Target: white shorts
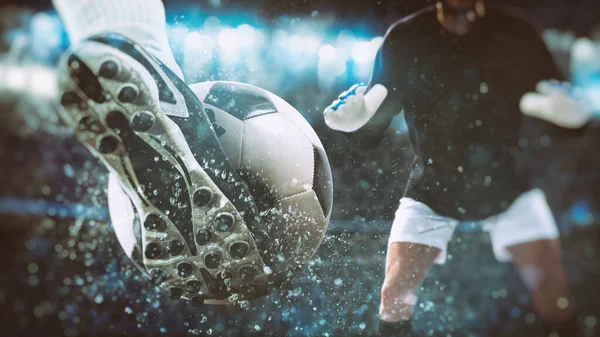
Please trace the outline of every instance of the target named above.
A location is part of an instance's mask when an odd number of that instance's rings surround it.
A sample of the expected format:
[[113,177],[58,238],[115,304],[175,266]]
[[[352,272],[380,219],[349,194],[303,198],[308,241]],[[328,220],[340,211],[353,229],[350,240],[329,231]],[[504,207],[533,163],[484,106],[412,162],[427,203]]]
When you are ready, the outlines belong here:
[[[495,256],[498,261],[506,262],[511,260],[511,256],[506,248],[515,245],[545,239],[555,239],[559,237],[559,232],[553,216],[548,205],[543,191],[535,189],[522,194],[505,212],[486,219],[480,222],[485,230],[489,231]],[[402,198],[393,223],[388,244],[399,242],[409,242],[432,246],[442,250],[435,263],[444,263],[447,255],[447,245],[460,221],[451,218],[440,216],[425,204],[410,198]]]

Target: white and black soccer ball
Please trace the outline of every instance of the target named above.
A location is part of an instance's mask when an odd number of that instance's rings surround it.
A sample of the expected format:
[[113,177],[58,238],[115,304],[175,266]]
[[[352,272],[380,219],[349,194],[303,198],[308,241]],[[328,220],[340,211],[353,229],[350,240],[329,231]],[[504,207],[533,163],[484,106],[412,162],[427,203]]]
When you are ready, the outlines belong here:
[[[270,242],[267,254],[271,257],[266,263],[275,277],[283,281],[289,279],[313,257],[322,241],[331,215],[333,194],[331,171],[326,153],[317,135],[300,113],[281,98],[263,89],[243,83],[218,81],[195,84],[190,87],[203,103],[224,150],[233,166],[248,185],[267,227]],[[111,176],[109,180],[109,208],[115,232],[126,254],[135,261],[136,241],[135,229],[136,215],[128,197],[122,190],[116,178]]]

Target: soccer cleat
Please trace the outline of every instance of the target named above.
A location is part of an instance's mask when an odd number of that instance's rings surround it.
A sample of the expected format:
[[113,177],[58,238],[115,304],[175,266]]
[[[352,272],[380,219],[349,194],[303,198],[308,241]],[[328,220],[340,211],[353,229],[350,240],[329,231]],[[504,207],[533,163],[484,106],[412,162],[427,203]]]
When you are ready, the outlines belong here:
[[187,85],[141,47],[119,35],[103,35],[85,41],[65,54],[59,62],[59,88],[62,94],[60,114],[65,123],[75,132],[75,136],[112,172],[118,176],[121,186],[137,209],[140,225],[136,257],[156,283],[167,290],[171,299],[187,299],[197,303],[225,300],[235,301],[262,296],[267,290],[267,278],[262,257],[267,242],[265,228],[259,218],[252,198],[225,155],[202,105]]

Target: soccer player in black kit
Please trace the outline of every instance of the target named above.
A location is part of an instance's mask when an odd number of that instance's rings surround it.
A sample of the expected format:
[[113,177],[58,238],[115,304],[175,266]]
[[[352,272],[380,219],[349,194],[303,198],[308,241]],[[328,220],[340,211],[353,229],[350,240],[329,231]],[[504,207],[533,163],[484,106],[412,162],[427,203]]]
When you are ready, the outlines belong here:
[[410,320],[419,288],[433,262],[444,263],[447,244],[459,221],[476,221],[489,230],[496,258],[501,261],[512,261],[530,291],[533,304],[546,325],[545,336],[573,336],[572,300],[560,258],[559,233],[543,192],[531,185],[532,169],[527,149],[541,143],[539,139],[528,139],[529,130],[550,127],[521,113],[519,105],[523,95],[534,90],[538,82],[548,79],[562,80],[561,75],[542,39],[529,22],[506,9],[484,5],[483,1],[467,0],[444,0],[395,23],[388,31],[376,59],[373,75],[368,86],[355,85],[324,111],[325,121],[333,129],[348,133],[351,139],[366,146],[377,146],[395,115],[403,109],[415,155],[410,177],[393,224],[388,245],[385,279],[381,290],[380,331],[382,336],[413,336]]

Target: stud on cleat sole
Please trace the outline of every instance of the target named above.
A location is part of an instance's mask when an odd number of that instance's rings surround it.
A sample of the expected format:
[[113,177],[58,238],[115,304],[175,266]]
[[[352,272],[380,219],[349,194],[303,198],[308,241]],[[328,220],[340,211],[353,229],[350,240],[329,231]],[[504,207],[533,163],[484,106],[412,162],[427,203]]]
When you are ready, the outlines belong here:
[[173,240],[175,241],[171,241],[168,245],[167,250],[171,256],[175,256],[180,255],[184,250],[185,248],[184,243],[178,240]]
[[116,137],[112,136],[109,135],[102,138],[98,143],[98,149],[101,153],[106,154],[112,153],[116,151],[119,145],[119,141]]
[[248,243],[240,241],[241,242],[236,242],[231,245],[229,249],[230,253],[231,256],[235,259],[240,260],[238,259],[243,259],[248,253],[250,248]]
[[177,266],[178,276],[182,278],[186,278],[190,276],[193,272],[194,268],[192,264],[185,262],[183,263],[182,263]]
[[204,246],[208,244],[212,239],[213,235],[210,231],[206,230],[201,230],[203,231],[198,232],[196,236],[196,241],[198,245]]
[[181,298],[183,296],[184,292],[185,291],[181,288],[177,287],[172,287],[170,288],[169,289],[169,299],[173,300],[177,300]]
[[129,85],[124,85],[120,90],[118,96],[119,101],[123,102],[124,103],[131,103],[133,102],[138,98],[139,94],[139,90],[136,86],[128,84]]
[[211,202],[212,198],[212,191],[208,188],[203,187],[203,188],[198,189],[194,194],[193,199],[194,204],[199,207],[203,207],[207,205]]
[[199,281],[188,281],[186,284],[186,291],[190,293],[197,293],[201,290],[202,286],[202,283]]
[[132,118],[131,122],[131,126],[134,131],[143,132],[147,131],[153,126],[155,122],[155,118],[152,114],[148,112],[143,111],[135,114]]
[[118,111],[110,111],[106,116],[105,120],[107,125],[112,129],[116,131],[119,131],[123,129],[124,123],[127,123],[125,115],[122,112]]
[[71,75],[74,81],[85,95],[90,99],[97,103],[104,103],[106,100],[106,94],[103,89],[102,86],[90,68],[77,56],[73,54],[70,57],[68,63],[71,69]]
[[222,213],[216,216],[214,223],[215,223],[215,227],[218,231],[222,232],[226,232],[231,230],[233,227],[235,223],[235,219],[234,218],[231,214],[227,213]]
[[[235,197],[245,202],[232,203],[228,196],[238,189],[234,172],[227,162],[218,139],[213,133],[199,101],[192,94],[191,100],[180,92],[189,88],[161,72],[162,68],[133,45],[126,51],[120,48],[125,42],[108,39],[84,42],[59,62],[59,81],[64,121],[77,133],[77,139],[84,143],[109,169],[138,212],[141,226],[134,228],[134,235],[138,242],[133,260],[149,271],[152,282],[168,291],[171,298],[186,298],[200,305],[208,300],[225,299],[241,287],[238,272],[240,267],[251,264],[262,268],[262,258],[249,258],[250,252],[257,251],[256,242],[243,217],[251,212],[238,205],[247,205],[248,197]],[[168,108],[177,115],[166,116],[161,101],[173,104],[182,103]],[[219,184],[224,181],[231,185],[225,194]],[[171,93],[172,100],[167,102],[165,93]]]
[[144,222],[144,227],[148,230],[157,231],[161,231],[165,229],[166,225],[164,221],[158,215],[154,214],[148,214]]
[[205,256],[205,257],[204,261],[207,268],[212,269],[217,269],[219,266],[221,262],[222,258],[220,254],[216,253],[210,253]]
[[157,259],[162,253],[162,247],[157,243],[150,243],[146,245],[145,250],[145,257],[149,259]]
[[83,131],[87,131],[95,133],[100,133],[104,131],[104,129],[96,118],[90,116],[86,116],[81,119],[78,125],[78,130]]
[[109,79],[116,77],[119,71],[119,66],[116,62],[112,60],[109,60],[104,62],[101,66],[99,70],[99,76]]
[[[106,122],[119,136],[128,155],[128,160],[137,179],[137,183],[141,190],[155,193],[146,193],[145,198],[149,203],[168,216],[169,220],[182,235],[192,256],[197,254],[197,248],[194,242],[194,235],[192,219],[192,203],[187,190],[189,184],[186,180],[186,176],[168,160],[157,160],[153,158],[161,158],[171,155],[167,146],[163,144],[165,152],[158,151],[134,132],[127,117],[121,111],[111,111],[106,118]],[[178,190],[175,196],[167,191],[173,191],[173,187]],[[163,194],[156,191],[165,191]]]
[[67,106],[78,104],[79,104],[83,101],[82,100],[76,93],[72,92],[66,92],[62,95],[60,105]]

